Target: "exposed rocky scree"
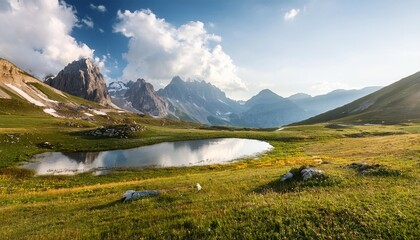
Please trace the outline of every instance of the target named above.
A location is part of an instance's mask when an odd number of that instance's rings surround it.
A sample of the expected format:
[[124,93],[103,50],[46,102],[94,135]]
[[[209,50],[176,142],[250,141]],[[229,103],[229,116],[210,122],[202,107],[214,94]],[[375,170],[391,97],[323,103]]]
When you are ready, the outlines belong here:
[[152,84],[148,83],[143,79],[138,79],[135,83],[131,85],[129,89],[126,92],[124,96],[127,101],[131,102],[132,106],[136,109],[143,113],[155,116],[165,116],[169,115],[169,110],[170,112],[171,105],[158,95],[154,89]]
[[148,83],[143,79],[139,79],[135,82],[133,81],[125,82],[120,82],[122,81],[114,82],[109,84],[108,89],[112,99],[112,102],[121,108],[129,111],[137,113],[141,113],[151,115],[157,117],[164,117],[173,116],[172,112],[174,111],[173,106],[165,99],[159,96],[154,89],[152,84]]
[[146,128],[143,126],[136,124],[132,125],[120,125],[112,126],[100,127],[94,130],[89,131],[85,134],[87,135],[97,137],[121,138],[128,138],[131,133],[136,132],[143,132]]
[[61,71],[60,71],[56,77],[48,79],[44,82],[55,88],[70,94],[76,96],[92,101],[93,101],[105,106],[113,106],[112,102],[107,90],[106,86],[105,81],[98,67],[88,59],[80,59],[82,60],[74,61],[69,64]]

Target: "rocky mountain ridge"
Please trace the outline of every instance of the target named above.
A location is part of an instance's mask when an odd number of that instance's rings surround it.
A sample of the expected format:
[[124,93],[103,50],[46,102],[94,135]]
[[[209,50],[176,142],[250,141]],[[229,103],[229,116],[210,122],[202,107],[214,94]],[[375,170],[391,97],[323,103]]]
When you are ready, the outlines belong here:
[[104,106],[114,106],[108,93],[105,81],[98,67],[88,58],[84,58],[73,62],[69,64],[54,77],[46,80],[45,83],[57,89],[72,95],[76,96],[92,101],[96,102]]
[[[268,89],[263,90],[259,93],[251,98],[247,101],[236,101],[227,97],[225,93],[212,84],[201,81],[185,81],[178,77],[174,77],[166,87],[155,92],[149,91],[150,96],[147,101],[140,101],[135,99],[136,95],[143,96],[146,88],[130,89],[134,86],[134,82],[130,81],[126,83],[120,82],[111,83],[108,88],[114,102],[119,106],[128,110],[133,107],[135,111],[144,112],[150,114],[150,106],[148,111],[144,111],[143,105],[162,106],[166,105],[167,109],[162,107],[160,111],[156,110],[159,116],[168,116],[186,120],[190,120],[210,125],[246,126],[247,127],[276,127],[305,119],[314,115],[323,108],[330,109],[334,107],[340,106],[341,102],[349,101],[375,90],[375,88],[369,88],[358,90],[339,90],[323,95],[313,97],[306,94],[298,94],[285,99]],[[142,84],[146,86],[146,81],[142,80]],[[129,91],[129,96],[125,94]]]
[[71,118],[88,119],[97,116],[105,116],[108,112],[112,111],[116,112],[117,110],[99,105],[93,102],[83,100],[67,94],[44,83],[7,60],[0,58],[0,115],[5,114],[13,114],[26,115],[30,114],[43,115],[48,115],[60,118]]

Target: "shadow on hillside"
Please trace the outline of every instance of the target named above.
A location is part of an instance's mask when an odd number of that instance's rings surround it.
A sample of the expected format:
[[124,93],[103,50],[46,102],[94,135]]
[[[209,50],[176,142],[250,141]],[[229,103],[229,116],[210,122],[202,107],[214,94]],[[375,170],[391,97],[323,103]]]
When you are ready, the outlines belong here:
[[104,204],[98,206],[94,206],[88,209],[91,210],[101,210],[111,207],[121,204],[122,204],[124,203],[120,200],[117,200]]

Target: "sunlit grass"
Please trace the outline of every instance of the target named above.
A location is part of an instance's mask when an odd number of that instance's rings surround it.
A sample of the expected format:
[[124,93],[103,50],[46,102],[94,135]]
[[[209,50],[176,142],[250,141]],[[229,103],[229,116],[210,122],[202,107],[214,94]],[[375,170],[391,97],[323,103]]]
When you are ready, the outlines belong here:
[[[167,121],[162,127],[161,120],[129,116],[129,120],[117,115],[112,117],[115,124],[134,121],[146,126],[146,131],[137,133],[129,139],[98,139],[78,134],[87,129],[99,126],[104,122],[90,123],[82,128],[68,127],[62,124],[65,120],[52,120],[46,117],[20,119],[0,118],[0,226],[1,238],[8,239],[139,239],[305,239],[309,238],[354,239],[420,239],[420,190],[419,186],[420,142],[420,128],[413,124],[402,126],[356,126],[344,129],[329,129],[321,125],[297,127],[287,127],[282,131],[252,131],[232,129],[228,131],[216,131],[205,129],[197,129],[197,125]],[[54,146],[53,151],[74,150],[96,150],[133,147],[157,142],[207,138],[236,137],[266,140],[274,146],[273,150],[255,159],[248,159],[230,164],[198,167],[116,171],[106,176],[93,176],[89,173],[73,176],[45,176],[33,177],[33,172],[16,168],[22,161],[27,160],[32,154],[48,150],[38,148],[36,144],[43,141],[50,141]],[[282,185],[278,179],[293,167],[297,168],[305,164],[324,171],[328,177],[322,181]],[[362,175],[344,166],[357,162],[365,162],[369,164],[379,164],[386,169],[400,171],[402,175]],[[140,190],[159,190],[162,194],[124,204],[118,201],[124,192],[129,189]],[[19,143],[4,142],[9,138],[7,134],[19,135]],[[204,188],[199,192],[193,187],[198,182]]]

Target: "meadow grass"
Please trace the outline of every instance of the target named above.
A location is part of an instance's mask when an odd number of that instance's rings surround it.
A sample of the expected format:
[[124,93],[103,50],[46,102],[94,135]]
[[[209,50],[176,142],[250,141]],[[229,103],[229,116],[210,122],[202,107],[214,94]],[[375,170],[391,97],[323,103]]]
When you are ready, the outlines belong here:
[[[419,186],[420,170],[420,127],[415,124],[388,126],[355,126],[343,129],[330,129],[320,125],[289,127],[281,131],[260,131],[232,128],[212,129],[200,127],[196,124],[129,115],[110,115],[108,119],[98,117],[95,122],[58,119],[36,115],[16,117],[10,116],[0,117],[0,239],[246,239],[420,239],[420,190]],[[18,168],[19,164],[29,159],[31,155],[45,151],[91,151],[133,147],[161,142],[220,137],[235,137],[265,140],[274,146],[273,150],[254,159],[246,159],[226,165],[215,165],[199,167],[132,170],[117,170],[108,175],[94,177],[90,172],[74,176],[33,176],[33,172]],[[134,122],[146,126],[146,131],[133,134],[129,139],[98,138],[82,135],[83,131],[107,124],[130,123]],[[303,183],[280,183],[279,178],[291,169],[304,165],[310,166],[325,171],[327,179]],[[380,164],[384,169],[400,171],[397,175],[361,175],[345,166],[355,162],[365,162],[369,164]],[[160,195],[125,203],[119,201],[123,193],[128,189],[141,190],[160,190]],[[53,144],[53,149],[41,149],[37,144],[46,140]],[[198,182],[204,188],[198,192],[193,186]],[[75,127],[69,121],[79,124]]]

